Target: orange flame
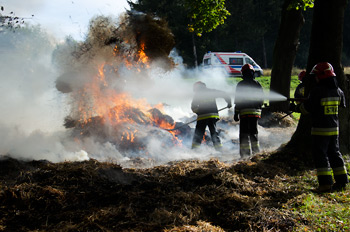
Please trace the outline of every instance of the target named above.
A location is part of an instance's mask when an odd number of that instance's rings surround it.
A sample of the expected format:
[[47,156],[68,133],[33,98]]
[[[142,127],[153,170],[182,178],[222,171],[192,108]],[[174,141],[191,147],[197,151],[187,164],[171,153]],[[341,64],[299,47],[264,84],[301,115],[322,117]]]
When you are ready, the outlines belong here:
[[146,67],[149,67],[149,59],[146,54],[145,51],[145,44],[143,43],[141,43],[139,53],[138,51],[139,59],[142,63],[146,65]]
[[[160,118],[154,117],[150,112],[151,109],[157,109],[162,112],[163,105],[159,104],[153,107],[144,99],[135,99],[125,92],[119,93],[114,89],[108,87],[104,71],[105,64],[98,65],[97,73],[87,85],[78,93],[80,101],[77,102],[79,111],[79,120],[82,125],[91,122],[91,118],[98,116],[102,118],[104,123],[108,123],[114,127],[122,128],[123,131],[121,136],[120,141],[127,141],[133,143],[139,131],[126,125],[138,124],[149,125],[154,125],[163,129],[171,129],[175,127],[175,124]],[[174,144],[181,145],[181,141],[176,136],[177,131],[169,131],[172,135]],[[144,52],[140,52],[139,56],[145,63],[148,59]]]

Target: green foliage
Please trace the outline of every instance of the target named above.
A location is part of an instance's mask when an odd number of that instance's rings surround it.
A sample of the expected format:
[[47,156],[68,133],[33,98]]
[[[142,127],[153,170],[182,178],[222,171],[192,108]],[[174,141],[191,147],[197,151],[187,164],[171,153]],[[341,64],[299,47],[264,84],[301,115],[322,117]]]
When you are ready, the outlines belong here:
[[350,210],[349,212],[350,202],[349,198],[350,196],[350,191],[344,191],[342,192],[337,192],[320,195],[310,193],[303,196],[299,203],[298,207],[293,208],[294,212],[302,215],[304,219],[308,221],[308,225],[299,225],[298,231],[350,231]]
[[[206,14],[215,14],[217,18],[223,13],[218,13],[218,9],[225,7],[227,11],[225,23],[220,25],[213,31],[205,33],[200,37],[196,37],[196,43],[198,59],[197,62],[201,64],[204,53],[208,51],[243,51],[253,57],[258,64],[263,64],[263,59],[262,40],[264,37],[266,51],[266,55],[269,65],[272,54],[274,43],[278,30],[277,31],[280,19],[280,11],[283,0],[266,0],[262,1],[254,0],[233,0],[231,1],[226,1],[224,6],[222,1],[215,3],[219,7],[214,9],[214,13],[210,11]],[[151,13],[168,21],[169,26],[174,34],[176,43],[176,48],[182,57],[186,65],[191,66],[194,64],[193,55],[192,34],[189,30],[189,25],[194,25],[195,20],[189,16],[192,14],[189,7],[185,7],[184,3],[187,1],[194,5],[198,0],[192,3],[188,0],[137,0],[129,3],[131,9],[146,13]],[[206,28],[214,24],[208,24],[204,21],[200,21],[205,23]],[[202,6],[203,10],[207,1],[203,1]],[[196,15],[196,21],[203,19]],[[200,8],[194,10],[198,12]],[[218,22],[213,23],[220,23],[220,19]]]
[[[269,91],[270,87],[271,76],[263,76],[255,78],[262,86],[265,91]],[[292,75],[291,78],[291,97],[294,97],[294,92],[296,88],[300,83],[300,82],[297,75]],[[243,79],[235,77],[231,77],[227,79],[228,84],[229,83],[234,84],[242,80]]]
[[260,76],[262,77],[257,77],[256,79],[262,86],[264,90],[269,90],[270,86],[271,77],[269,76]]
[[293,90],[293,92],[296,88],[300,83],[300,82],[297,75],[292,75],[291,78],[291,90]]
[[314,4],[314,0],[293,0],[289,6],[288,9],[297,9],[295,10],[303,9],[304,11],[308,8],[313,8]]
[[225,20],[230,14],[225,7],[225,0],[185,0],[185,7],[189,9],[190,24],[188,26],[188,30],[191,32],[196,33],[197,36],[201,36],[203,32],[210,32],[218,26],[224,23]]
[[[197,62],[201,63],[204,54],[208,51],[242,51],[250,55],[259,64],[266,68],[264,65],[265,58],[263,48],[263,44],[265,47],[267,68],[272,66],[272,55],[281,17],[281,7],[285,0],[231,0],[225,2],[225,6],[230,15],[227,16],[225,23],[219,26],[213,31],[204,34],[200,37],[196,37],[196,43],[198,59]],[[150,13],[167,20],[172,31],[175,37],[176,44],[176,48],[183,59],[186,65],[191,66],[194,64],[193,56],[192,35],[188,30],[188,26],[191,22],[189,17],[190,13],[189,9],[184,6],[184,0],[134,0],[129,7],[133,10]],[[298,7],[301,9],[311,8],[303,12],[305,18],[305,22],[300,35],[298,50],[294,65],[300,68],[305,68],[307,62],[312,21],[313,11],[313,1],[291,0],[294,8]],[[348,4],[345,12],[344,29],[344,45],[343,62],[344,66],[350,66],[350,4]]]

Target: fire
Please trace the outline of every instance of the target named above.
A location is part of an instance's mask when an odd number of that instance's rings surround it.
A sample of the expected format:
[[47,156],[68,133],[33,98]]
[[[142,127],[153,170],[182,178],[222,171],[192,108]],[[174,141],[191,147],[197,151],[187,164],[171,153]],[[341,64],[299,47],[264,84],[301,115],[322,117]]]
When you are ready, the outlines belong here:
[[[91,21],[90,30],[86,40],[73,46],[67,41],[67,46],[60,46],[58,49],[56,62],[63,72],[57,79],[56,88],[63,93],[69,94],[69,101],[70,110],[69,114],[65,119],[64,126],[71,129],[72,136],[79,139],[89,137],[99,143],[110,143],[117,148],[128,149],[129,145],[140,150],[149,146],[154,147],[158,145],[157,138],[161,144],[169,143],[182,144],[178,137],[184,138],[184,133],[177,135],[175,131],[168,132],[164,129],[171,129],[175,127],[175,123],[172,118],[163,113],[162,105],[153,106],[144,99],[140,99],[128,94],[125,87],[132,87],[130,84],[139,83],[136,78],[142,77],[142,81],[147,81],[152,72],[148,72],[153,60],[162,60],[160,67],[167,71],[174,67],[173,60],[169,55],[175,43],[173,35],[165,22],[149,15],[128,13],[121,17],[119,24],[107,17],[98,17]],[[136,144],[141,144],[137,148]]]
[[[104,124],[116,129],[121,133],[113,134],[121,137],[118,141],[125,142],[134,143],[138,135],[139,131],[135,125],[152,126],[164,129],[173,129],[176,124],[172,121],[168,121],[164,119],[163,109],[163,105],[159,104],[154,106],[150,105],[145,99],[136,99],[126,92],[120,92],[108,86],[105,74],[105,68],[106,64],[98,65],[98,70],[96,74],[89,83],[85,85],[84,89],[78,92],[81,96],[79,103],[79,122],[84,125],[91,123],[92,118],[99,117]],[[176,131],[168,131],[172,134],[174,145],[181,145],[181,141],[176,136]],[[140,58],[144,63],[148,59],[146,55],[144,58],[141,51],[140,54]]]
[[146,54],[145,51],[145,44],[143,43],[141,43],[139,53],[138,51],[139,59],[142,63],[146,65],[146,67],[149,67],[149,59]]

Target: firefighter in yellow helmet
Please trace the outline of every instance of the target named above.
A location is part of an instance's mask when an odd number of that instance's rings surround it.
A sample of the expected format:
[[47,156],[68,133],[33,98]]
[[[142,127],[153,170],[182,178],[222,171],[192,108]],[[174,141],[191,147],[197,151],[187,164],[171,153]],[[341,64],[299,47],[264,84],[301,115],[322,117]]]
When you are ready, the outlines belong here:
[[[343,91],[338,86],[336,79],[336,75],[331,64],[327,62],[321,62],[314,66],[310,74],[315,76],[317,84],[310,92],[308,99],[299,106],[297,110],[304,114],[311,113],[312,125],[311,133],[312,137],[312,150],[315,166],[317,170],[317,176],[319,185],[316,191],[321,192],[325,192],[333,190],[339,190],[344,189],[349,181],[345,164],[339,149],[339,128],[338,111],[339,107],[345,108],[345,97]],[[333,183],[333,178],[334,177],[335,183]]]
[[192,148],[198,148],[201,144],[207,125],[210,132],[211,139],[213,143],[215,149],[220,150],[222,146],[218,133],[216,126],[216,123],[219,119],[219,115],[217,106],[216,102],[216,98],[224,98],[227,103],[227,107],[231,109],[232,105],[230,95],[225,92],[214,89],[207,88],[205,83],[199,81],[193,84],[194,96],[191,105],[192,111],[197,114],[197,122],[195,130],[192,144]]
[[254,75],[254,70],[253,66],[249,64],[245,64],[241,70],[243,80],[238,83],[236,87],[235,97],[234,101],[235,105],[234,121],[240,121],[239,139],[240,143],[240,154],[242,158],[249,157],[252,153],[256,153],[260,151],[259,143],[258,138],[258,119],[261,118],[261,112],[264,99],[264,94],[263,89],[259,82],[255,80]]

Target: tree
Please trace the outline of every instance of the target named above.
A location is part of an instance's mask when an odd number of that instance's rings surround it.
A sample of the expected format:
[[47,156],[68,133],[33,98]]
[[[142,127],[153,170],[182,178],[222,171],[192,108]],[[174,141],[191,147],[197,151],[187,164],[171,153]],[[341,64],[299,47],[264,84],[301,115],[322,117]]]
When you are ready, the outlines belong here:
[[[338,82],[340,86],[345,93],[347,102],[349,106],[349,78],[346,79],[341,62],[343,43],[343,36],[344,14],[347,2],[347,0],[336,0],[332,1],[324,0],[316,0],[315,2],[312,27],[309,54],[307,68],[308,74],[316,63],[326,61],[332,64],[335,70]],[[310,151],[311,137],[310,133],[311,123],[310,117],[302,115],[298,124],[298,126],[287,147],[293,148],[298,153],[306,154]],[[350,113],[348,109],[344,110],[340,109],[340,140],[341,150],[344,154],[349,152],[349,142],[350,137],[349,132],[349,121]],[[308,94],[314,83],[311,80],[307,82],[306,94]]]
[[262,1],[258,0],[235,0],[231,1],[226,1],[226,8],[231,14],[227,19],[224,25],[218,27],[215,31],[205,34],[201,37],[202,47],[198,49],[199,56],[209,50],[212,51],[243,51],[251,56],[260,64],[266,64],[265,68],[271,65],[272,50],[277,36],[277,32],[276,28],[280,24],[281,16],[281,7],[284,0],[266,0]]
[[[304,20],[301,7],[299,6],[300,2],[297,2],[293,0],[285,0],[282,9],[282,15],[280,27],[273,54],[273,60],[271,76],[270,91],[276,92],[284,96],[289,97],[290,92],[290,88],[291,74],[298,47],[300,31],[304,23]],[[288,110],[289,102],[271,102],[270,105],[272,111],[280,111],[285,112]]]
[[[214,31],[203,33],[201,37],[195,37],[196,41],[196,48],[198,56],[199,63],[204,54],[208,51],[244,51],[250,55],[260,64],[266,63],[266,67],[270,67],[273,47],[277,36],[276,27],[278,27],[281,17],[281,8],[283,0],[233,0],[229,1],[225,1],[225,7],[230,14],[225,21],[225,23],[219,26]],[[190,66],[194,65],[193,58],[192,34],[188,29],[189,19],[189,10],[184,9],[184,0],[138,0],[130,5],[131,9],[147,13],[152,13],[167,20],[176,40],[176,48],[186,64]],[[265,54],[263,48],[265,44]]]
[[189,12],[188,16],[191,20],[188,26],[189,31],[194,33],[198,36],[202,36],[202,33],[210,32],[215,29],[220,25],[224,24],[225,19],[230,15],[225,6],[225,0],[219,0],[215,1],[211,0],[185,0],[185,6]]
[[212,31],[218,26],[224,23],[224,21],[229,14],[225,7],[225,0],[218,0],[214,1],[210,0],[179,0],[165,1],[139,0],[135,3],[128,1],[131,8],[134,9],[145,12],[145,13],[150,12],[160,17],[164,17],[168,20],[173,17],[176,19],[170,26],[181,29],[181,33],[191,32],[190,36],[193,47],[193,52],[195,59],[195,65],[197,62],[196,49],[194,41],[194,33],[200,37],[203,33]]
[[206,32],[210,32],[219,26],[219,25],[224,24],[224,21],[230,13],[226,10],[225,5],[225,0],[219,0],[215,1],[209,0],[185,0],[185,6],[189,11],[190,24],[188,26],[189,31],[192,33],[192,37],[193,51],[195,63],[195,67],[199,66],[197,63],[198,59],[197,56],[197,52],[194,34],[198,36],[202,36],[202,33]]

